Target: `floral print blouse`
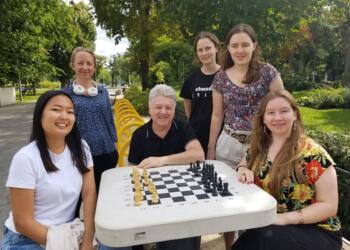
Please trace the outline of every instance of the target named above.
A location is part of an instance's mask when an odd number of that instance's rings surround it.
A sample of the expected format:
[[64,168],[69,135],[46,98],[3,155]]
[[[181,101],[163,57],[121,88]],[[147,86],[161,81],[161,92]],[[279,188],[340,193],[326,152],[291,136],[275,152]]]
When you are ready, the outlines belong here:
[[[315,183],[329,166],[334,165],[333,161],[329,154],[319,145],[315,143],[312,139],[308,138],[307,137],[305,145],[301,153],[300,160],[300,166],[306,178],[306,184],[301,184],[292,176],[283,180],[280,192],[280,195],[277,200],[277,213],[283,213],[298,210],[308,206],[316,202]],[[269,188],[270,180],[269,170],[273,164],[269,161],[266,161],[261,168],[255,179],[255,183],[267,192],[271,193]],[[327,230],[333,231],[337,231],[341,229],[341,225],[337,216],[333,216],[324,221],[315,224]]]
[[270,83],[280,74],[271,64],[264,64],[260,70],[260,78],[256,81],[246,85],[245,87],[240,87],[233,83],[228,77],[225,71],[218,72],[215,77],[212,84],[212,88],[217,91],[223,96],[224,124],[228,126],[233,130],[244,131],[251,131],[252,127],[252,118],[261,100],[269,91]]

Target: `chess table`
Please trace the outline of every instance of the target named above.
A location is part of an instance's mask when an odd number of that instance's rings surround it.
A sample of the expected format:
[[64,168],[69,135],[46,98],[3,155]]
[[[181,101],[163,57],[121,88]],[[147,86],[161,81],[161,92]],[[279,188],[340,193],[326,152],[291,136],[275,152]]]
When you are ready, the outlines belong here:
[[[145,187],[143,200],[140,206],[134,206],[134,187],[131,175],[132,167],[115,168],[104,172],[102,176],[95,217],[96,235],[97,239],[107,246],[121,247],[190,237],[214,233],[261,227],[271,224],[276,213],[276,202],[274,198],[255,185],[242,184],[238,182],[235,171],[222,162],[216,161],[205,161],[214,165],[214,169],[224,182],[229,183],[228,192],[223,193],[219,191],[217,196],[213,196],[211,192],[205,190],[201,181],[201,177],[196,177],[190,170],[188,165],[169,166],[148,169],[149,175],[156,186],[160,201],[156,204],[151,203],[150,194]],[[139,171],[142,177],[142,170]]]

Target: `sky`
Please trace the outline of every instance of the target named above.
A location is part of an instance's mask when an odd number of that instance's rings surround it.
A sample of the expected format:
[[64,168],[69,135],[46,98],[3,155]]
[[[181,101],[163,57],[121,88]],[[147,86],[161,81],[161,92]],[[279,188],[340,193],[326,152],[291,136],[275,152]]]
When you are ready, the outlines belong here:
[[122,54],[126,51],[129,46],[129,42],[128,42],[127,38],[122,38],[118,45],[115,45],[114,40],[107,37],[105,30],[101,29],[101,27],[97,27],[96,31],[97,33],[95,45],[96,45],[96,54],[101,55],[108,57],[118,54]]
[[[96,47],[96,54],[108,57],[108,58],[114,55],[118,54],[122,54],[126,51],[129,46],[129,42],[128,42],[127,38],[122,38],[118,45],[115,45],[114,39],[107,37],[105,29],[104,31],[99,25],[96,29],[96,39],[95,43]],[[89,0],[75,0],[73,1],[77,3],[81,1],[88,5],[90,5]],[[63,0],[67,2],[70,0]]]

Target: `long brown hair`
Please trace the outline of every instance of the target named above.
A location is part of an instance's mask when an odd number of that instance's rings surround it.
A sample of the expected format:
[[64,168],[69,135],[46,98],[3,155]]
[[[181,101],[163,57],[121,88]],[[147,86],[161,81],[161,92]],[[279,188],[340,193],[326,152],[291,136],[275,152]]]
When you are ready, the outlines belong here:
[[254,117],[252,135],[250,145],[250,159],[248,163],[248,168],[252,170],[256,176],[267,159],[268,150],[272,142],[272,137],[271,132],[264,124],[264,116],[267,104],[272,100],[279,98],[285,99],[290,105],[296,116],[291,133],[286,141],[276,156],[272,165],[270,172],[270,189],[273,196],[277,198],[279,196],[281,184],[284,179],[291,175],[300,183],[305,183],[306,178],[299,166],[299,161],[300,153],[304,145],[305,141],[304,129],[302,124],[300,112],[296,102],[291,94],[285,90],[269,92],[263,99]]
[[241,33],[245,33],[249,36],[253,43],[256,43],[256,47],[252,54],[252,57],[250,62],[248,68],[245,78],[243,81],[244,85],[258,80],[260,76],[259,72],[261,68],[264,63],[260,60],[260,50],[259,46],[257,42],[257,37],[253,27],[247,24],[242,23],[237,25],[231,28],[226,37],[225,42],[225,46],[223,54],[221,58],[221,66],[223,70],[226,70],[234,65],[234,62],[227,48],[229,44],[231,37],[235,34]]
[[206,38],[210,40],[214,45],[215,47],[218,51],[216,54],[216,63],[218,63],[219,55],[218,57],[219,51],[220,42],[219,40],[217,37],[217,36],[210,32],[205,31],[201,31],[195,38],[194,40],[193,47],[196,55],[195,62],[201,65],[201,63],[198,57],[197,52],[197,44],[200,39],[204,39]]

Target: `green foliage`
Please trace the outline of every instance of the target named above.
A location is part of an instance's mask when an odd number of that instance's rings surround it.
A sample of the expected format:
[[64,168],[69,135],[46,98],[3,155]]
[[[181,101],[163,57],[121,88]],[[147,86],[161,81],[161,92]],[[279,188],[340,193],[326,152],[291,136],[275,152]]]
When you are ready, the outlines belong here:
[[184,42],[180,41],[174,41],[170,39],[158,39],[158,40],[155,46],[154,61],[158,63],[160,62],[164,62],[168,64],[167,73],[168,75],[165,74],[165,83],[169,85],[176,86],[181,86],[187,73],[193,68],[192,61],[193,63],[194,54],[192,46],[189,45]]
[[129,100],[137,111],[141,116],[147,116],[148,114],[148,102],[149,90],[143,91],[142,93],[142,90],[136,86],[131,86],[129,88],[124,95],[125,98]]
[[150,68],[151,76],[151,82],[153,82],[155,84],[165,84],[165,83],[169,84],[174,81],[173,80],[171,74],[170,75],[171,69],[170,64],[164,61],[159,61]]
[[350,108],[350,88],[336,88],[338,89],[330,88],[320,88],[311,91],[307,91],[307,95],[297,98],[298,103],[303,106],[316,108],[317,109],[321,109],[344,108]]
[[339,133],[333,132],[324,132],[317,130],[307,130],[308,137],[309,136],[322,145],[332,157],[338,167],[345,169],[350,171],[350,135],[344,135]]
[[66,81],[71,75],[71,71],[68,65],[70,53],[75,46],[85,46],[92,47],[95,39],[95,28],[92,17],[87,6],[81,3],[69,5],[60,0],[43,1],[37,0],[28,1],[10,0],[3,0],[0,5],[0,17],[1,21],[0,26],[0,85],[17,82],[20,80],[25,83],[37,83],[43,79],[52,79],[57,78],[62,82]]
[[99,73],[97,78],[99,82],[109,84],[111,83],[111,75],[109,71],[107,69],[103,68],[102,68]]
[[61,82],[55,82],[47,80],[42,80],[44,81],[39,82],[38,86],[40,87],[38,88],[47,89],[57,89],[61,87]]

